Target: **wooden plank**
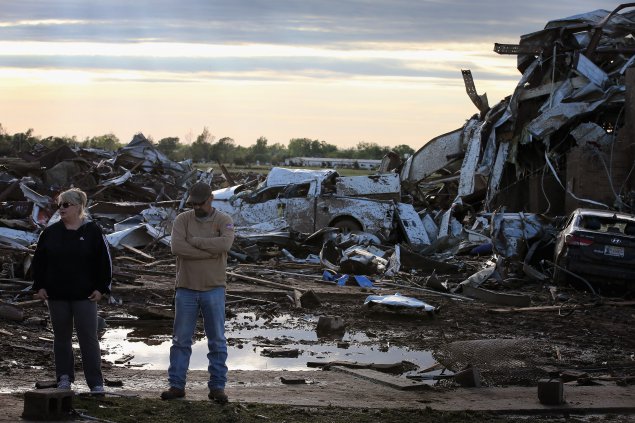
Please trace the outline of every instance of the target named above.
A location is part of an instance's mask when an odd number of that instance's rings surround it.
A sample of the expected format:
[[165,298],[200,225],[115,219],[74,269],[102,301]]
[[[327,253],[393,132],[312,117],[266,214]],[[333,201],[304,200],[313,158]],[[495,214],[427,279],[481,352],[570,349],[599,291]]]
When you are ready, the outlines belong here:
[[415,390],[428,389],[431,387],[424,383],[384,373],[369,369],[354,369],[336,366],[331,367],[332,370],[348,374],[396,389],[401,390]]
[[525,307],[530,305],[532,299],[527,295],[522,295],[498,292],[491,291],[466,285],[464,285],[462,291],[466,296],[478,299],[488,303],[518,307]]
[[177,274],[175,272],[163,271],[157,271],[125,266],[120,266],[120,269],[125,272],[129,272],[131,274],[138,274],[156,276],[162,276],[174,278]]
[[127,354],[115,360],[115,364],[124,364],[130,361],[134,358],[134,355],[128,354]]
[[20,302],[11,303],[15,306],[18,307],[23,307],[35,305],[42,305],[44,304],[43,300],[37,299],[33,300],[29,300]]
[[292,286],[274,282],[258,278],[248,276],[233,272],[228,271],[227,274],[228,276],[233,277],[244,280],[267,286],[279,288],[287,290],[292,290],[296,289],[302,293],[304,293],[306,290],[298,288]]
[[143,320],[148,319],[152,320],[161,319],[174,319],[174,310],[170,308],[159,307],[144,305],[145,306],[129,305],[128,307],[132,315],[136,315],[138,318]]
[[21,280],[22,279],[12,278],[0,278],[0,282],[15,284],[17,284],[25,286],[29,286],[33,284],[33,281]]
[[[503,308],[498,308],[488,309],[487,311],[491,313],[509,313],[520,312],[535,311],[539,312],[546,311],[552,311],[557,310],[564,307],[563,306],[559,306],[547,306],[525,307]],[[570,306],[566,306],[566,308],[570,309]]]
[[626,307],[635,305],[635,301],[605,301],[599,304],[592,303],[590,304],[584,304],[566,305],[568,304],[546,306],[524,307],[502,308],[496,308],[486,310],[492,313],[504,313],[527,312],[537,312],[552,311],[561,309],[566,310],[590,308],[601,306],[622,306]]
[[143,257],[153,261],[157,260],[152,256],[140,250],[129,245],[121,243],[123,244],[120,245],[126,249],[137,254],[142,256]]

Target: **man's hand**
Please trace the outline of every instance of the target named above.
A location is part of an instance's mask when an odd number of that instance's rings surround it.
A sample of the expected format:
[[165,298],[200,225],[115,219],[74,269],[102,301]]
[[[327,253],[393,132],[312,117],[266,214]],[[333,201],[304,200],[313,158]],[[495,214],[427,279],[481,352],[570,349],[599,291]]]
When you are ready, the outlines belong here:
[[43,289],[40,289],[33,295],[34,299],[38,299],[44,301],[48,299],[48,295],[46,290],[42,288]]
[[99,302],[102,297],[102,295],[100,291],[96,290],[94,290],[92,294],[88,297],[89,300],[95,302]]

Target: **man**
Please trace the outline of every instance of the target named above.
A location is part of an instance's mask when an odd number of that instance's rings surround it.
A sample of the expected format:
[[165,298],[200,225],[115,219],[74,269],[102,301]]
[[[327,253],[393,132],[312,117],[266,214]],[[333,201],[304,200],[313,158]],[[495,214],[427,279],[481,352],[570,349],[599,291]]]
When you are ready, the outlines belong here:
[[211,203],[213,198],[210,186],[205,183],[197,182],[191,187],[187,201],[193,209],[179,214],[174,221],[171,236],[171,249],[176,258],[175,315],[168,373],[169,389],[161,394],[161,399],[168,400],[185,397],[186,378],[192,349],[192,338],[196,328],[199,312],[203,314],[204,327],[208,342],[209,399],[222,403],[228,403],[228,398],[224,391],[227,372],[226,362],[227,348],[224,331],[225,313],[226,267],[227,256],[234,239],[234,226],[230,216],[212,207]]

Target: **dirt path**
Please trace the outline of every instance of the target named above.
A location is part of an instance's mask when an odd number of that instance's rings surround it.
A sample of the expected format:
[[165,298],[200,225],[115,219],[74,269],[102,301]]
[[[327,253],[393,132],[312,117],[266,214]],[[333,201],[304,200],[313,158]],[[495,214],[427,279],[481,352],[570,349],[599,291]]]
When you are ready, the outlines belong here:
[[[338,371],[275,372],[265,371],[230,371],[227,391],[232,402],[248,403],[281,404],[296,406],[329,406],[363,408],[430,408],[434,410],[451,411],[471,410],[508,414],[533,414],[556,413],[587,414],[626,414],[635,413],[635,386],[584,386],[566,385],[564,390],[566,403],[560,406],[546,406],[539,403],[536,387],[472,388],[432,388],[410,391],[399,390]],[[121,368],[112,368],[105,376],[110,380],[122,380],[124,386],[120,388],[106,388],[113,395],[127,395],[156,399],[165,385],[165,371],[143,371]],[[35,381],[47,375],[42,370],[30,370],[7,378],[3,377],[0,383],[0,391],[12,390],[15,394],[0,394],[0,405],[4,414],[0,421],[14,422],[19,420],[23,410],[22,392],[32,389]],[[186,400],[193,401],[207,401],[206,372],[196,371],[189,374]],[[310,383],[286,385],[281,382],[281,376],[290,379],[303,379]],[[75,386],[76,392],[86,392],[86,387],[79,383]]]

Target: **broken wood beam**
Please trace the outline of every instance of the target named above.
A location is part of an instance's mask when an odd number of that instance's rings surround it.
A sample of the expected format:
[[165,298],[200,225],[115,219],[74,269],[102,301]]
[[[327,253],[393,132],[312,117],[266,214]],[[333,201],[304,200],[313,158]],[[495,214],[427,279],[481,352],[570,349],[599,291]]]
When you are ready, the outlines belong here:
[[153,267],[159,265],[165,264],[169,264],[174,265],[175,263],[175,259],[174,257],[170,257],[172,258],[158,260],[151,263],[147,263],[143,265],[146,267]]
[[114,363],[117,364],[124,364],[130,361],[134,358],[134,355],[128,354],[116,359],[115,359]]
[[262,279],[248,276],[237,273],[231,272],[227,272],[227,275],[230,276],[258,284],[289,290],[297,289],[299,291],[303,293],[305,290],[291,286]]
[[525,307],[529,306],[531,302],[531,299],[529,295],[523,295],[492,291],[481,288],[465,285],[463,288],[463,293],[467,296],[478,299],[485,302],[504,306]]
[[29,286],[33,284],[33,281],[24,280],[15,278],[0,278],[0,282],[16,284],[25,286]]
[[136,273],[145,275],[162,276],[171,277],[175,277],[177,273],[173,272],[157,271],[152,270],[133,268],[135,267],[133,267],[122,266],[118,268],[123,271],[129,272],[133,274]]
[[118,261],[129,261],[137,264],[144,265],[147,263],[144,261],[139,260],[132,257],[124,256],[120,256],[118,257],[113,258]]
[[567,310],[591,308],[602,306],[622,306],[627,307],[635,305],[635,301],[605,301],[598,303],[593,303],[569,305],[568,304],[544,306],[524,307],[502,308],[494,308],[486,310],[491,313],[504,313],[527,312],[539,312],[559,310],[562,309]]
[[414,390],[427,389],[430,387],[427,384],[413,380],[392,375],[369,369],[359,368],[355,369],[336,366],[332,366],[331,370],[347,374],[367,380],[376,383],[391,387],[400,390]]
[[13,305],[19,307],[24,307],[33,305],[44,304],[44,301],[40,299],[36,299],[34,300],[29,300],[20,302],[10,303]]
[[237,300],[232,300],[225,303],[228,304],[249,301],[249,302],[253,302],[269,304],[274,304],[277,302],[272,301],[254,298],[250,297],[246,297],[232,294],[226,294],[227,299],[228,298],[234,298]]
[[139,319],[144,320],[153,320],[174,319],[174,311],[172,308],[168,307],[142,305],[129,305],[129,309],[132,315],[136,315]]
[[219,161],[218,160],[219,166],[220,168],[222,173],[229,185],[229,186],[233,186],[236,185],[230,173],[223,164]]
[[121,245],[127,250],[142,256],[143,257],[150,260],[155,261],[156,259],[152,256],[142,251],[127,244],[122,243]]

